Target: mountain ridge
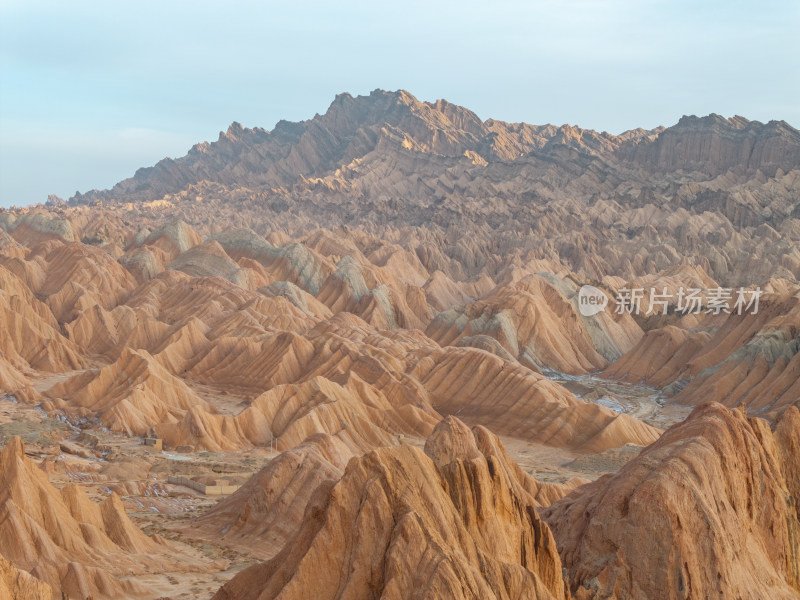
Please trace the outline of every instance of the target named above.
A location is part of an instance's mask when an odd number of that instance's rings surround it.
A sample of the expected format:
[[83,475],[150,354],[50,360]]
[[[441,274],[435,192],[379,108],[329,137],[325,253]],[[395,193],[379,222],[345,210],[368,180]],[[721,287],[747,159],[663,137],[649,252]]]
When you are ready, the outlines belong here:
[[[478,163],[512,162],[530,155],[547,158],[562,145],[586,155],[598,155],[635,166],[652,162],[664,168],[679,168],[680,160],[663,161],[664,139],[685,135],[716,136],[722,141],[700,141],[689,163],[711,162],[710,174],[724,172],[731,162],[724,155],[716,162],[707,154],[727,138],[746,150],[760,160],[745,165],[745,171],[765,170],[771,173],[800,161],[800,133],[784,121],[771,121],[766,124],[736,116],[728,120],[713,113],[704,117],[684,116],[674,126],[629,130],[617,136],[569,125],[534,125],[489,119],[483,121],[471,110],[441,99],[434,102],[422,102],[404,90],[393,92],[375,90],[367,96],[337,95],[325,113],[300,122],[279,121],[271,132],[259,127],[245,128],[235,120],[214,142],[202,142],[194,145],[184,157],[166,158],[151,167],[141,169],[109,190],[94,190],[73,196],[69,202],[75,204],[103,200],[123,199],[152,201],[204,180],[227,184],[276,187],[296,183],[302,178],[331,172],[379,148],[381,141],[395,142],[405,149],[426,154],[471,160]],[[791,151],[781,159],[779,150],[758,148],[758,141],[766,132],[785,141]],[[233,160],[239,168],[230,167]]]

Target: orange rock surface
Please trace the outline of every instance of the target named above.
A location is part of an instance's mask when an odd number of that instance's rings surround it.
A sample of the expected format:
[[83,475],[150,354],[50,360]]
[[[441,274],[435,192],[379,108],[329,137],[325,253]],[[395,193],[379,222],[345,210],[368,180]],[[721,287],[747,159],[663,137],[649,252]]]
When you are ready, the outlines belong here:
[[[101,505],[93,503],[77,485],[69,485],[61,490],[53,488],[44,472],[35,467],[25,455],[22,441],[17,437],[11,439],[0,452],[0,546],[3,558],[48,584],[56,592],[62,591],[69,596],[107,598],[142,595],[145,590],[132,579],[119,580],[118,575],[140,575],[163,567],[163,563],[182,560],[167,541],[146,536],[129,520],[118,496],[112,493]],[[14,585],[31,587],[34,592],[42,588],[20,578]]]
[[571,591],[576,598],[710,597],[741,598],[797,598],[800,593],[800,551],[796,538],[799,522],[796,502],[800,469],[800,413],[794,406],[786,411],[773,432],[764,420],[746,418],[742,413],[711,402],[696,409],[685,422],[675,426],[614,475],[580,487],[545,510],[543,516],[552,529],[570,579]]
[[[378,595],[385,598],[432,597],[467,598],[565,598],[565,585],[553,538],[535,510],[536,501],[514,470],[508,469],[501,456],[488,452],[484,455],[475,441],[485,435],[484,431],[473,433],[453,418],[442,422],[428,441],[425,452],[409,446],[381,449],[352,460],[339,483],[321,486],[307,508],[300,530],[273,560],[248,568],[219,590],[214,598],[345,598]],[[491,440],[482,445],[492,447]]]

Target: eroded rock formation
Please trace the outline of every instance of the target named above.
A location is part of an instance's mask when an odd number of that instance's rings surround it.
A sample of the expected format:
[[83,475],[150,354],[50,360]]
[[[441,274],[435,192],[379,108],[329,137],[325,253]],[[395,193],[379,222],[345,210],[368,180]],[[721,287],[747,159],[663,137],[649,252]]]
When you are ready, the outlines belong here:
[[386,598],[566,598],[565,584],[552,535],[535,510],[536,501],[522,475],[504,461],[502,454],[491,453],[496,440],[485,440],[485,429],[472,434],[458,419],[444,420],[428,440],[425,451],[409,446],[381,449],[352,460],[338,484],[322,486],[307,507],[303,525],[280,554],[270,561],[244,570],[218,592],[215,598],[341,598],[379,596]]
[[786,412],[772,432],[764,420],[746,418],[742,413],[711,402],[696,409],[685,422],[675,426],[618,472],[581,487],[543,511],[545,520],[551,526],[576,598],[711,597],[740,598],[797,598],[800,593],[800,549],[796,540],[799,524],[797,508],[800,413],[794,406]]

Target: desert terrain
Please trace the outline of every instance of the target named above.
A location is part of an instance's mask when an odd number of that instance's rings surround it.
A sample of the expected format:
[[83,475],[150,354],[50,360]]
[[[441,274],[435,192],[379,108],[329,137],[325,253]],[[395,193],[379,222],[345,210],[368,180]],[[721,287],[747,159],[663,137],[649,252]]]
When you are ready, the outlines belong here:
[[[800,581],[800,133],[783,121],[757,122],[740,117],[684,116],[677,124],[615,135],[574,127],[481,120],[470,110],[445,101],[423,102],[406,92],[375,91],[365,96],[338,95],[325,113],[301,122],[280,121],[272,131],[233,124],[214,141],[198,143],[184,156],[145,167],[112,188],[0,211],[0,598],[281,599],[442,598],[479,599],[799,598]],[[606,308],[588,315],[581,298],[586,285],[605,295]],[[627,302],[631,290],[642,290],[640,311]],[[683,305],[685,290],[694,290],[694,310]]]

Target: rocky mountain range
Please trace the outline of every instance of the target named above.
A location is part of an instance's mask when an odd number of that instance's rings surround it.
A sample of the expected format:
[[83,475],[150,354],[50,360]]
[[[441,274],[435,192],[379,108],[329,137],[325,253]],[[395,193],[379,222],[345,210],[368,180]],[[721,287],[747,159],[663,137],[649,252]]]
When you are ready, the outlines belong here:
[[[451,239],[469,232],[494,243],[478,253],[497,251],[565,261],[572,270],[596,279],[612,274],[629,278],[687,262],[698,265],[722,283],[745,286],[754,273],[762,279],[774,275],[797,280],[800,257],[780,240],[797,241],[800,234],[800,199],[796,170],[800,160],[800,133],[782,120],[761,124],[739,117],[684,117],[672,127],[629,131],[617,136],[569,126],[535,126],[480,119],[469,110],[443,101],[424,104],[408,93],[376,91],[367,96],[338,95],[326,113],[300,123],[279,122],[272,132],[233,125],[214,142],[195,145],[184,158],[166,159],[107,190],[76,194],[69,203],[156,203],[194,223],[214,227],[214,220],[197,214],[195,202],[214,207],[207,214],[245,222],[261,234],[277,227],[297,233],[320,223],[364,227],[379,232],[405,226],[423,226]],[[478,255],[471,275],[487,267],[486,258]]]

